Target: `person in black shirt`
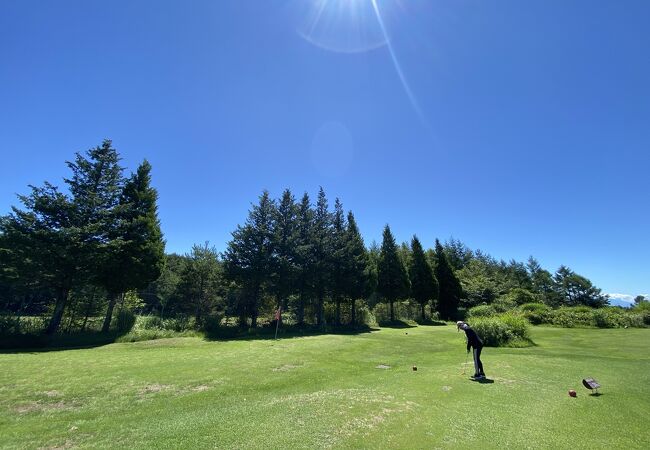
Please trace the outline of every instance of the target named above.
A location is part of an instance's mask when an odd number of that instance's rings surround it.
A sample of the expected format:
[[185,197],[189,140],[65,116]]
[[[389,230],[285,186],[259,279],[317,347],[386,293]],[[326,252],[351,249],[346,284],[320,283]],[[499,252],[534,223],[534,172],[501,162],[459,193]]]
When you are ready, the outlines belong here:
[[475,372],[472,378],[477,379],[484,379],[485,375],[480,357],[481,352],[483,347],[483,343],[475,331],[466,323],[458,320],[457,325],[458,330],[462,329],[465,333],[467,338],[467,350],[468,354],[473,347],[473,352]]

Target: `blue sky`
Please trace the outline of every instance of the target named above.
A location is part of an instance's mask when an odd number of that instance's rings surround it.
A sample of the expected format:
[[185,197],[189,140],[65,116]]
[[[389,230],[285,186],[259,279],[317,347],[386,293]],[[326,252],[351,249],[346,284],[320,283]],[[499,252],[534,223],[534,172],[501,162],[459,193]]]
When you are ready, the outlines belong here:
[[153,164],[153,181],[160,194],[160,216],[169,251],[187,252],[193,244],[208,240],[221,250],[263,188],[278,197],[284,187],[314,195],[322,184],[331,201],[340,196],[345,208],[353,210],[367,242],[381,239],[382,227],[388,222],[400,242],[416,233],[427,246],[453,236],[498,258],[524,260],[532,254],[550,271],[563,264],[588,277],[606,292],[630,295],[650,293],[649,185],[650,153],[650,26],[650,1],[409,1],[405,0],[163,1],[7,1],[0,2],[0,213],[6,213],[29,183],[58,182],[68,173],[64,161],[110,137],[131,170],[145,157]]

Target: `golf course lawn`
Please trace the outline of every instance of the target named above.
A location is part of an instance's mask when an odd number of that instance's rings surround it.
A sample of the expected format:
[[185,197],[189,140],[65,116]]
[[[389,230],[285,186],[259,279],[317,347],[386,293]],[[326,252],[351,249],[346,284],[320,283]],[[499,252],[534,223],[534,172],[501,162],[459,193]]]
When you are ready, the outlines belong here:
[[[197,338],[179,338],[133,343],[114,344],[88,349],[0,354],[0,448],[490,448],[648,448],[650,444],[650,329],[571,329],[534,327],[531,331],[536,346],[525,348],[485,348],[482,357],[490,383],[479,383],[469,380],[473,368],[468,360],[465,376],[461,374],[465,357],[464,335],[451,326],[424,326],[409,328],[387,328],[355,335],[328,335],[266,340],[207,341]],[[592,396],[580,383],[584,377],[594,377],[602,384],[601,396]],[[577,399],[567,396],[568,389],[577,390]]]

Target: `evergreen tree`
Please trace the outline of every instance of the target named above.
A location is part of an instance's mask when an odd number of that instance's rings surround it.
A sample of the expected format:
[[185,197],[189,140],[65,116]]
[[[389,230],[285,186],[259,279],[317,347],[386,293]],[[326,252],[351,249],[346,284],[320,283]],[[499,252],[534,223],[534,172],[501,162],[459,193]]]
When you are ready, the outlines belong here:
[[340,326],[341,303],[346,292],[347,275],[349,271],[350,261],[346,252],[347,241],[345,217],[342,205],[337,197],[335,203],[334,212],[332,216],[332,222],[330,263],[331,275],[331,290],[332,298],[335,303],[335,322],[336,326]]
[[186,255],[186,263],[182,272],[181,271],[178,287],[179,291],[189,305],[192,305],[195,319],[197,325],[201,325],[206,314],[210,313],[219,300],[219,296],[221,283],[221,266],[216,248],[207,242],[202,245],[193,245],[190,255]]
[[151,165],[145,160],[126,182],[119,199],[119,204],[106,216],[111,219],[110,224],[105,227],[105,241],[98,248],[97,261],[100,265],[95,269],[97,282],[108,292],[109,300],[102,331],[109,331],[114,306],[119,295],[131,290],[144,288],[160,276],[164,262],[164,242],[157,213],[157,191],[150,185],[151,179],[150,175]]
[[297,274],[296,272],[298,295],[298,302],[297,321],[301,326],[304,322],[305,314],[305,307],[309,297],[314,292],[315,262],[314,256],[313,219],[313,212],[308,194],[305,191],[298,208],[298,216],[296,258]]
[[379,293],[390,305],[390,320],[395,321],[393,304],[397,299],[407,297],[409,289],[409,282],[407,273],[401,258],[398,253],[398,249],[393,236],[388,225],[386,225],[383,232],[383,237],[378,268],[378,289]]
[[602,290],[597,288],[586,278],[577,274],[566,266],[562,265],[557,271],[554,277],[557,289],[562,296],[565,304],[569,306],[575,306],[582,305],[596,308],[606,306],[609,302],[608,296],[602,294]]
[[453,270],[457,271],[463,268],[473,259],[473,251],[461,241],[452,237],[444,244],[443,247],[448,257],[449,262]]
[[409,266],[409,274],[411,286],[411,294],[415,301],[421,305],[422,320],[426,320],[425,313],[425,306],[428,302],[432,302],[438,297],[438,285],[432,269],[428,262],[421,244],[418,238],[414,235],[411,244],[412,255]]
[[273,228],[274,267],[273,274],[273,283],[278,307],[281,306],[286,310],[287,306],[288,297],[295,288],[297,271],[297,261],[298,257],[297,253],[299,236],[298,209],[294,198],[289,189],[286,189],[283,193],[274,217]]
[[46,334],[53,334],[58,330],[72,287],[83,278],[82,264],[85,259],[82,250],[83,235],[69,197],[60,192],[58,188],[46,182],[43,187],[30,186],[32,192],[28,195],[18,195],[23,204],[24,210],[12,206],[12,213],[2,219],[0,226],[3,237],[1,245],[5,261],[12,264],[12,269],[3,269],[4,274],[12,277],[14,282],[20,283],[24,280],[40,280],[55,292],[55,304],[46,330]]
[[448,260],[447,255],[439,241],[436,239],[435,249],[436,255],[436,260],[435,275],[439,286],[438,309],[441,319],[446,320],[452,320],[456,319],[458,306],[462,295],[462,289],[460,283],[453,270]]
[[324,305],[325,297],[329,291],[331,279],[332,227],[332,220],[324,190],[321,186],[319,190],[313,221],[312,245],[314,258],[314,288],[317,302],[316,309],[316,324],[319,326],[324,326]]
[[347,217],[346,244],[345,253],[345,257],[348,262],[345,283],[345,291],[351,302],[351,323],[356,325],[356,300],[361,298],[368,293],[368,257],[363,240],[355,220],[353,213],[349,211]]
[[229,279],[238,283],[242,286],[243,293],[240,303],[240,325],[244,325],[246,316],[251,317],[251,326],[256,328],[260,302],[264,287],[271,279],[273,264],[273,218],[275,214],[275,204],[266,189],[259,198],[259,204],[253,206],[244,225],[238,227],[232,234],[232,239],[228,244],[225,254],[225,264],[226,274]]
[[378,286],[379,281],[378,276],[379,265],[381,250],[377,242],[373,240],[367,250],[368,262],[366,270],[366,291],[365,295],[367,298],[369,307],[374,307],[378,302],[379,297]]

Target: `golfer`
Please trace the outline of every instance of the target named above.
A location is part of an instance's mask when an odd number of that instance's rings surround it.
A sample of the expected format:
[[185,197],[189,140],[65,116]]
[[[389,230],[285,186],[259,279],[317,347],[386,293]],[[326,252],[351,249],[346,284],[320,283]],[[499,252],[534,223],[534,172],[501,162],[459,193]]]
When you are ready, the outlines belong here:
[[483,347],[483,343],[475,331],[466,323],[462,321],[458,321],[457,326],[459,330],[461,329],[465,332],[467,339],[467,353],[471,352],[469,348],[473,348],[473,353],[475,372],[471,378],[476,379],[484,379],[485,376],[482,363],[480,359],[480,355]]

